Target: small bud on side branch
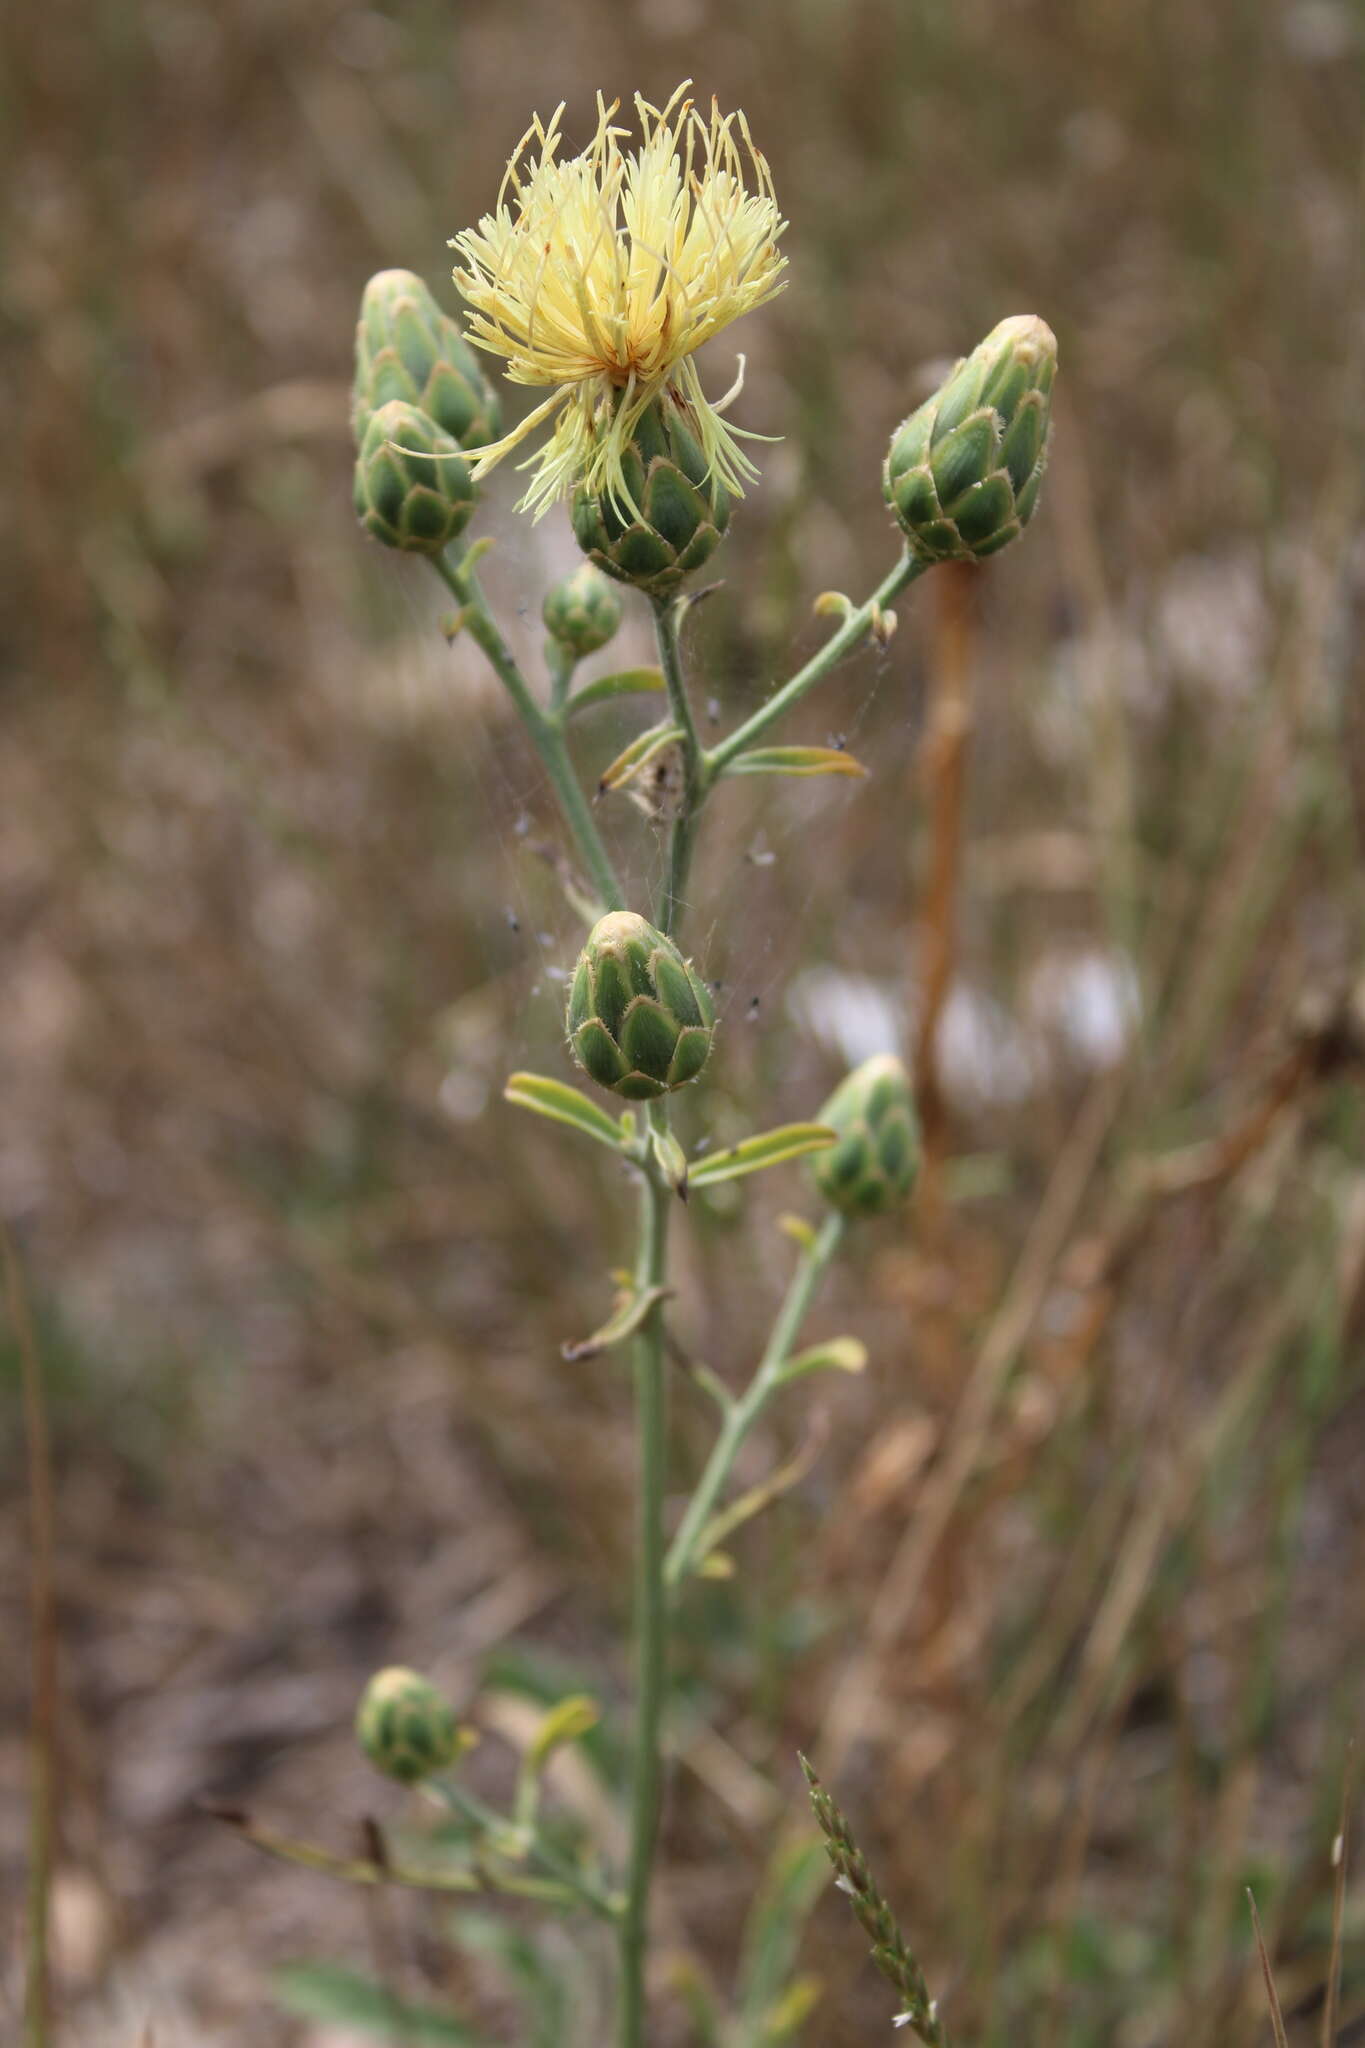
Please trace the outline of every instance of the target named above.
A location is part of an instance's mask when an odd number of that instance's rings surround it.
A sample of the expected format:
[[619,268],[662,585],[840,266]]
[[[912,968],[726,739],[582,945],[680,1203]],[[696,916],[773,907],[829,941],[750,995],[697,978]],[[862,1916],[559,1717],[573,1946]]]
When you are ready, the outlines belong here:
[[475,502],[475,488],[457,444],[418,409],[395,399],[370,414],[355,467],[353,499],[357,516],[370,537],[391,548],[435,556],[459,536],[470,518]]
[[914,553],[929,562],[983,558],[999,551],[1022,532],[1036,506],[1048,452],[1051,391],[1056,368],[1056,341],[1049,327],[1037,317],[1025,314],[1002,321],[954,371],[937,392],[902,424],[891,441],[884,469],[884,493]]
[[920,1158],[919,1134],[909,1077],[902,1062],[890,1054],[866,1060],[843,1080],[825,1105],[820,1117],[836,1131],[837,1143],[813,1163],[812,1174],[821,1195],[834,1208],[849,1216],[877,1215],[904,1202],[914,1185]]

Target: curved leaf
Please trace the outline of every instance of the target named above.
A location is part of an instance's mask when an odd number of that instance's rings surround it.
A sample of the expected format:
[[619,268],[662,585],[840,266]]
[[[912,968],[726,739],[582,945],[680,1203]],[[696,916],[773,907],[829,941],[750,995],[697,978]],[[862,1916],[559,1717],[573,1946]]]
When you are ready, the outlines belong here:
[[701,1188],[781,1164],[810,1152],[830,1148],[836,1141],[836,1133],[827,1126],[816,1123],[795,1123],[744,1139],[737,1144],[693,1163],[690,1169],[689,1184],[692,1188]]
[[665,723],[649,728],[628,745],[604,771],[599,782],[599,793],[614,791],[628,781],[657,754],[683,737],[682,729],[677,725]]
[[637,1331],[654,1306],[670,1294],[671,1290],[661,1286],[652,1286],[639,1291],[625,1290],[618,1300],[611,1316],[598,1330],[584,1340],[567,1341],[561,1345],[561,1354],[568,1362],[577,1362],[593,1357],[625,1340]]
[[804,746],[776,746],[750,750],[735,757],[723,771],[726,775],[771,773],[806,777],[831,774],[861,777],[869,772],[854,756],[839,748]]
[[866,1346],[856,1338],[849,1336],[829,1340],[811,1347],[788,1360],[776,1376],[778,1384],[786,1384],[822,1370],[836,1370],[855,1374],[864,1371],[868,1361]]
[[640,667],[612,673],[589,682],[573,693],[564,708],[566,715],[571,716],[581,711],[618,698],[633,695],[662,692],[665,687],[662,671],[656,667]]
[[555,1079],[526,1072],[517,1072],[510,1076],[503,1090],[504,1100],[566,1125],[618,1152],[623,1148],[624,1135],[618,1123],[578,1089]]

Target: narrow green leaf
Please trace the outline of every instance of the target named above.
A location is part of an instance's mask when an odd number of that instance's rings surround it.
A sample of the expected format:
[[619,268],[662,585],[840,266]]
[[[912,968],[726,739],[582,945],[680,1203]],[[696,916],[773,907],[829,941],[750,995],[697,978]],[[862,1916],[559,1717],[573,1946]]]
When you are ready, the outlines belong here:
[[823,1997],[823,1982],[811,1973],[793,1980],[762,2020],[758,2039],[763,2048],[774,2048],[795,2038]]
[[624,1143],[623,1131],[615,1120],[577,1089],[556,1079],[525,1072],[517,1072],[510,1076],[504,1088],[504,1098],[511,1103],[576,1129],[582,1134],[619,1151]]
[[833,774],[861,777],[869,773],[864,765],[846,751],[837,748],[805,746],[776,746],[751,750],[738,755],[723,771],[727,775],[764,773],[809,776]]
[[785,1384],[822,1370],[836,1370],[854,1374],[862,1372],[867,1364],[868,1356],[865,1345],[855,1337],[840,1337],[811,1347],[788,1360],[776,1377],[778,1384]]
[[569,1743],[577,1742],[597,1725],[601,1717],[601,1706],[590,1694],[577,1694],[560,1701],[544,1718],[526,1753],[526,1768],[533,1772],[541,1771],[557,1749]]
[[580,1741],[596,1727],[601,1717],[601,1708],[589,1694],[578,1694],[558,1702],[543,1719],[523,1757],[519,1771],[514,1804],[514,1822],[531,1840],[536,1830],[542,1777],[547,1765],[557,1750],[566,1745]]
[[692,1188],[705,1187],[781,1164],[813,1151],[824,1150],[836,1143],[836,1133],[827,1126],[814,1123],[795,1123],[747,1138],[736,1145],[694,1162],[690,1169],[689,1183]]
[[424,2048],[482,2048],[482,2039],[464,2024],[434,2008],[415,2005],[389,1992],[384,1985],[365,1975],[337,1964],[300,1962],[279,1967],[272,1978],[275,1994],[285,2009],[301,2017],[335,2023],[386,2042],[402,2040]]
[[817,1241],[818,1233],[815,1227],[805,1219],[793,1213],[785,1213],[778,1218],[778,1228],[791,1239],[804,1251],[812,1251]]
[[565,707],[566,714],[570,716],[599,704],[625,696],[662,692],[665,687],[662,671],[656,667],[638,667],[597,678],[579,688],[569,699]]
[[637,1292],[627,1291],[619,1298],[611,1316],[600,1328],[586,1339],[561,1344],[561,1354],[568,1362],[578,1362],[595,1356],[632,1336],[639,1328],[655,1304],[668,1296],[670,1289],[656,1286]]
[[[588,1691],[596,1675],[577,1662],[542,1649],[532,1649],[516,1643],[501,1645],[492,1651],[483,1668],[481,1695],[503,1693],[550,1711],[567,1693]],[[619,1729],[606,1719],[584,1737],[579,1749],[589,1760],[604,1784],[623,1797],[629,1772],[629,1751]]]
[[653,1156],[668,1185],[685,1201],[687,1197],[689,1178],[688,1161],[676,1136],[671,1130],[654,1127],[650,1133],[650,1145]]
[[699,1577],[714,1576],[710,1561],[732,1534],[801,1481],[811,1469],[820,1448],[819,1434],[812,1431],[789,1459],[759,1483],[718,1511],[705,1526],[698,1540],[697,1553],[690,1569]]
[[657,754],[683,737],[682,729],[676,725],[664,723],[647,729],[628,745],[604,771],[599,782],[599,793],[614,791],[628,781]]
[[804,1928],[828,1881],[828,1868],[821,1836],[803,1833],[783,1839],[772,1853],[745,1924],[740,1965],[740,2004],[745,2041],[782,2038],[782,2027],[774,2024],[785,2005],[785,1996],[811,1980],[792,1976],[796,1970]]

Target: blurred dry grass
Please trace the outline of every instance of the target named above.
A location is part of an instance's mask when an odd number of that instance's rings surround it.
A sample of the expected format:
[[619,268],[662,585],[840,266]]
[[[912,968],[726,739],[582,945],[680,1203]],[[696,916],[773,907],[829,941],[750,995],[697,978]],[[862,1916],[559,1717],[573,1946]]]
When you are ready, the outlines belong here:
[[[256,1861],[192,1810],[197,1796],[247,1802],[348,1844],[370,1800],[345,1731],[362,1676],[398,1656],[462,1686],[513,1640],[589,1668],[615,1655],[628,1520],[624,1403],[612,1369],[562,1367],[557,1340],[592,1326],[621,1193],[591,1160],[519,1126],[496,1095],[507,1066],[555,1059],[556,983],[574,934],[539,848],[550,818],[521,744],[417,574],[362,547],[349,517],[345,390],[357,291],[384,264],[444,274],[444,238],[485,206],[530,108],[695,79],[750,112],[790,218],[791,290],[752,326],[746,423],[780,432],[693,642],[709,688],[736,711],[810,643],[816,591],[866,588],[889,547],[875,469],[925,370],[1008,312],[1036,307],[1059,331],[1066,403],[1044,516],[971,597],[971,735],[957,978],[941,1031],[947,1158],[907,1237],[872,1232],[820,1319],[866,1330],[875,1369],[830,1400],[817,1474],[744,1545],[741,1579],[695,1601],[661,1922],[723,1977],[774,1819],[799,1808],[793,1750],[826,1741],[848,1806],[967,2042],[1240,2048],[1265,2036],[1242,1890],[1254,1880],[1295,2039],[1312,2038],[1331,1906],[1326,1854],[1365,1662],[1365,1175],[1355,1054],[1303,1063],[1262,1122],[1305,998],[1330,1006],[1362,966],[1362,12],[1351,0],[907,0],[435,5],[86,3],[9,14],[0,87],[7,242],[0,283],[10,488],[0,509],[1,1198],[35,1289],[58,1440],[66,1794],[57,1907],[60,1991],[77,2041],[321,2041],[274,2010],[264,1980],[282,1956],[381,1952],[407,1985],[461,1988],[433,1918],[409,1903],[379,1933],[355,1898]],[[867,790],[727,806],[696,892],[724,903],[705,953],[729,1004],[716,1114],[806,1114],[867,1014],[905,1002],[926,856],[923,726],[938,593],[917,590],[888,658],[854,663],[806,723],[846,734],[876,773]],[[731,1376],[751,1357],[781,1274],[775,1212],[801,1198],[794,1180],[690,1231],[679,1330]],[[834,2048],[885,2024],[886,2001],[831,1901],[807,1948],[829,1988],[808,2038]],[[1,1703],[19,1707],[25,1617],[18,1383],[5,1378]],[[569,554],[558,521],[527,535],[500,487],[493,584],[512,607]],[[23,1860],[23,1748],[0,1740],[0,1870],[15,1895]],[[1365,2014],[1360,1892],[1349,1905],[1346,2025]],[[1150,1189],[1141,1162],[1224,1135],[1175,1185]],[[679,1460],[701,1448],[707,1418],[681,1397]]]

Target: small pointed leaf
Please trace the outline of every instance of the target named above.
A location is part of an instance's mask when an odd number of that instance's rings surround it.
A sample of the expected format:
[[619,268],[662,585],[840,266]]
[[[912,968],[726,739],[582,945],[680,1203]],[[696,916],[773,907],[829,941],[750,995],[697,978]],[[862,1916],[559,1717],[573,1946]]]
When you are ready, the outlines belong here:
[[595,1356],[634,1335],[656,1303],[668,1297],[672,1290],[657,1286],[638,1291],[628,1290],[619,1297],[612,1314],[600,1328],[586,1339],[561,1344],[561,1354],[567,1362],[578,1362]]
[[662,692],[665,686],[662,671],[656,667],[640,667],[612,673],[589,682],[578,689],[569,699],[565,709],[570,716],[605,702],[631,695]]
[[814,1123],[793,1123],[744,1139],[734,1146],[709,1155],[691,1166],[690,1182],[693,1187],[704,1187],[779,1165],[808,1153],[827,1149],[836,1142],[836,1134],[827,1126]]
[[823,1370],[837,1370],[854,1374],[862,1372],[867,1365],[868,1357],[865,1345],[855,1337],[840,1337],[808,1348],[787,1361],[777,1376],[778,1384],[785,1384]]
[[526,1753],[525,1768],[534,1774],[542,1771],[556,1750],[579,1740],[597,1726],[601,1718],[601,1706],[588,1694],[577,1694],[560,1701],[544,1718]]
[[794,2038],[821,2000],[823,1989],[821,1980],[813,1975],[805,1975],[795,1979],[764,2017],[759,2038],[764,2048],[773,2048]]
[[613,791],[621,787],[645,766],[657,754],[683,737],[681,727],[665,723],[649,728],[629,744],[604,771],[599,782],[599,793]]
[[793,1213],[785,1213],[778,1218],[778,1228],[804,1251],[810,1251],[817,1241],[817,1230],[807,1220]]
[[694,1575],[705,1577],[709,1560],[731,1535],[804,1478],[811,1468],[820,1449],[821,1437],[819,1431],[811,1430],[792,1456],[763,1480],[729,1503],[712,1517],[701,1533],[691,1568]]
[[689,1174],[687,1158],[677,1138],[671,1130],[655,1128],[650,1133],[651,1150],[656,1163],[670,1187],[685,1201],[687,1194]]
[[510,1076],[503,1090],[505,1100],[550,1119],[566,1124],[614,1150],[621,1151],[625,1135],[615,1120],[574,1087],[552,1078],[519,1071]]
[[806,777],[830,774],[861,777],[869,773],[864,765],[841,748],[797,746],[777,746],[750,750],[739,755],[722,771],[727,775],[771,773]]

